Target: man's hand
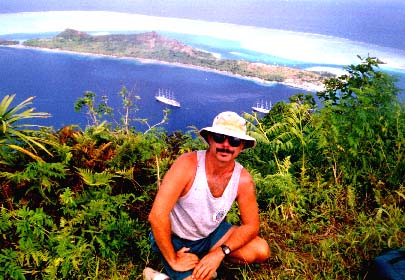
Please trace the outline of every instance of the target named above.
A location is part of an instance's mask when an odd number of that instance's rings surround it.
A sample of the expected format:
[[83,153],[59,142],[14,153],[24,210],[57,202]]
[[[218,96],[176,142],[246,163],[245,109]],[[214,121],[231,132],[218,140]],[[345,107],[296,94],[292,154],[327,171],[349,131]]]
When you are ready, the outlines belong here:
[[177,251],[176,254],[176,259],[174,263],[169,263],[171,267],[173,270],[181,272],[190,270],[195,268],[198,263],[199,263],[199,259],[197,255],[194,254],[189,252],[191,250],[188,248],[184,247]]
[[192,275],[194,280],[195,279],[202,280],[207,280],[211,279],[214,274],[217,270],[221,263],[224,258],[224,254],[221,249],[212,251],[203,257],[200,261],[196,266],[194,270]]

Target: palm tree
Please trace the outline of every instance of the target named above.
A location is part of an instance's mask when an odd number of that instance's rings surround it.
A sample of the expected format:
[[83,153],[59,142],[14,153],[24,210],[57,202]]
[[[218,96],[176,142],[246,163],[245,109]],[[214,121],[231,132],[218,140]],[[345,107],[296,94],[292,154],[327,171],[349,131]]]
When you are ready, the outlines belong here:
[[[2,100],[0,104],[0,163],[5,164],[4,159],[5,152],[9,149],[23,153],[38,161],[44,161],[37,154],[37,149],[43,150],[50,155],[51,154],[44,145],[46,143],[50,143],[49,139],[42,138],[35,136],[36,130],[33,128],[39,128],[42,126],[30,124],[21,124],[19,122],[25,119],[38,118],[46,118],[50,117],[50,113],[40,112],[34,112],[35,108],[32,107],[28,108],[31,104],[34,97],[30,97],[20,103],[14,107],[10,106],[15,97],[15,94],[11,95],[6,95]],[[26,148],[22,146],[26,144]]]

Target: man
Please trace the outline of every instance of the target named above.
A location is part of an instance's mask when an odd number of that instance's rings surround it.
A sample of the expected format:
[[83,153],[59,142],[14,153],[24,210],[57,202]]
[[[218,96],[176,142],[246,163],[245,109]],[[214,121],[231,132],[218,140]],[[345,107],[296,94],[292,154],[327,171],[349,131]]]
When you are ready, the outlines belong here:
[[[181,155],[173,164],[166,174],[157,194],[149,216],[152,232],[151,237],[152,249],[160,254],[167,273],[171,279],[209,279],[213,276],[224,258],[234,262],[243,263],[261,263],[268,259],[270,252],[267,242],[258,236],[260,223],[254,185],[251,175],[235,159],[242,150],[254,147],[256,143],[255,139],[246,134],[246,120],[233,112],[224,112],[216,116],[211,127],[204,128],[199,132],[201,137],[209,144],[208,150],[193,152]],[[241,226],[234,226],[224,221],[225,217],[235,200],[238,204],[241,218]]]

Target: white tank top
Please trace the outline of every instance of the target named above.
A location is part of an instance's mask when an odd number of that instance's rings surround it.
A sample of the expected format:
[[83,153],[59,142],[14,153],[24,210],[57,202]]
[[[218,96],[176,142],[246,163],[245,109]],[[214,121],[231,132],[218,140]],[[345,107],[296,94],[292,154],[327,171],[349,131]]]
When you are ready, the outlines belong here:
[[216,198],[212,194],[208,185],[205,169],[205,164],[206,150],[201,151],[197,151],[197,169],[193,184],[187,194],[179,198],[170,214],[171,225],[173,234],[181,238],[189,240],[198,240],[206,237],[215,230],[224,219],[236,198],[241,170],[243,168],[239,163],[235,162],[235,166],[231,177],[221,197]]

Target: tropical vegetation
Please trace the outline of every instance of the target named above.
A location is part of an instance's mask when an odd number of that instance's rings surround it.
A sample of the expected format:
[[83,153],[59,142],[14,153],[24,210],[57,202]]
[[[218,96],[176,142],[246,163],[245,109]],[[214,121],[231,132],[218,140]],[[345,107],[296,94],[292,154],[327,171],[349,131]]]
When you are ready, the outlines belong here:
[[317,72],[283,66],[268,64],[251,62],[244,60],[238,60],[219,58],[209,52],[186,45],[176,40],[161,35],[155,32],[150,32],[134,34],[91,35],[87,33],[71,29],[67,29],[54,37],[43,39],[33,39],[22,42],[24,46],[30,47],[61,50],[100,55],[141,59],[149,59],[173,63],[178,63],[182,65],[202,67],[213,70],[220,71],[242,76],[259,78],[271,82],[288,82],[296,84],[302,84],[306,83],[320,86],[326,77],[330,77],[330,73],[326,72]]
[[[365,279],[372,259],[387,249],[405,247],[405,159],[405,105],[395,79],[379,69],[380,62],[375,58],[368,57],[346,68],[347,74],[327,79],[324,90],[315,97],[310,94],[299,94],[291,97],[289,102],[277,102],[268,114],[262,117],[254,113],[246,113],[250,134],[258,140],[258,146],[242,153],[238,159],[252,174],[256,185],[261,218],[261,234],[268,242],[272,251],[272,257],[263,265],[235,265],[225,262],[218,272],[221,279]],[[147,215],[162,177],[174,159],[183,153],[204,148],[204,144],[196,135],[197,129],[191,126],[190,131],[167,133],[160,125],[170,118],[170,111],[162,112],[162,122],[148,125],[148,131],[137,131],[132,128],[134,122],[148,122],[137,115],[136,104],[137,97],[124,87],[119,93],[125,114],[115,121],[108,121],[114,110],[101,101],[97,104],[96,93],[88,92],[74,104],[77,111],[85,111],[92,123],[83,129],[72,125],[55,130],[30,124],[35,118],[48,116],[31,108],[32,97],[13,107],[14,94],[5,96],[0,104],[1,129],[0,134],[0,279],[140,279],[143,268],[148,265],[160,270],[161,264],[149,248]],[[239,222],[237,207],[226,218],[235,223]]]

